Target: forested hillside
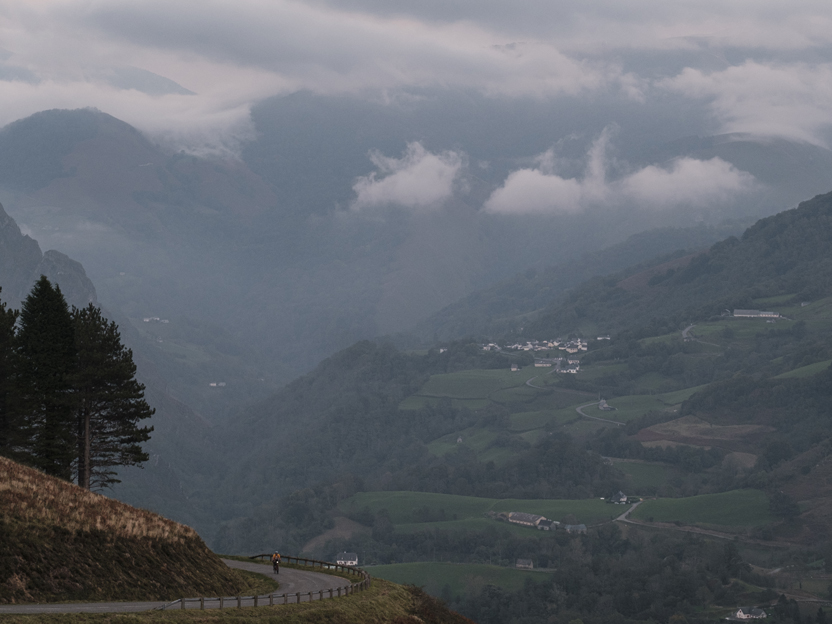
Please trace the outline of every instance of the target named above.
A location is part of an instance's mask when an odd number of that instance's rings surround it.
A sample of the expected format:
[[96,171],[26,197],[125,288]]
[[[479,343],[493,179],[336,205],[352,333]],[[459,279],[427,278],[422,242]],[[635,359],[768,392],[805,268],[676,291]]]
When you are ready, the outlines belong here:
[[714,245],[706,252],[660,263],[654,262],[590,281],[544,311],[538,320],[526,325],[526,334],[531,336],[562,335],[575,331],[606,333],[647,326],[655,319],[670,326],[686,321],[700,320],[738,308],[754,308],[753,300],[790,294],[792,301],[812,301],[829,295],[832,290],[832,194],[825,194],[802,203],[797,208],[760,220],[738,238],[730,237]]
[[634,234],[621,243],[596,251],[583,253],[577,258],[555,266],[531,268],[494,286],[479,290],[436,313],[399,338],[400,344],[407,345],[457,339],[467,336],[501,336],[517,330],[535,318],[535,314],[557,302],[564,292],[596,276],[605,275],[655,258],[663,254],[686,255],[683,250],[701,251],[718,241],[741,232],[743,228],[735,223],[724,223],[718,226],[700,226],[687,228],[662,228]]
[[[402,353],[388,344],[363,342],[340,352],[243,416],[225,434],[231,469],[218,490],[226,504],[215,541],[217,548],[235,550],[278,544],[327,557],[346,548],[396,578],[422,578],[416,562],[457,561],[459,572],[437,572],[429,587],[462,612],[486,623],[518,609],[535,623],[556,612],[558,620],[604,621],[614,613],[628,621],[661,620],[679,612],[689,619],[723,617],[731,604],[768,603],[780,622],[801,622],[794,598],[819,595],[801,570],[832,565],[832,530],[827,482],[832,446],[828,412],[832,345],[832,266],[828,262],[832,196],[820,196],[696,254],[679,252],[579,286],[522,336],[549,340],[535,352],[509,349],[517,334],[490,337],[503,346],[495,350],[473,341],[448,342],[424,352]],[[540,514],[570,526],[587,525],[587,534],[544,533],[501,522],[509,510]],[[509,569],[521,557],[551,573],[522,588],[503,571],[498,588],[477,586],[477,575]],[[580,362],[577,374],[562,374],[550,363],[566,355],[551,339],[582,334],[587,350],[568,356]],[[630,525],[613,521],[624,510],[599,500],[623,490],[635,500],[646,497]],[[778,317],[742,318],[725,312],[738,307],[776,311]],[[698,530],[736,539],[736,549],[695,534]],[[640,570],[628,583],[621,576],[624,570]],[[595,339],[607,327],[610,340]]]

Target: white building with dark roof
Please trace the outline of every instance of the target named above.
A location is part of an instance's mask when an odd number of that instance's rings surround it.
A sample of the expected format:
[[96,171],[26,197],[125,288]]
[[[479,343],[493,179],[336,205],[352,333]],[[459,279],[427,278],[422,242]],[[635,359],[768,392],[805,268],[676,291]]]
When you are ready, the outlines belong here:
[[358,565],[358,557],[356,553],[348,552],[342,552],[337,555],[336,559],[336,563],[339,565],[353,566],[354,567]]

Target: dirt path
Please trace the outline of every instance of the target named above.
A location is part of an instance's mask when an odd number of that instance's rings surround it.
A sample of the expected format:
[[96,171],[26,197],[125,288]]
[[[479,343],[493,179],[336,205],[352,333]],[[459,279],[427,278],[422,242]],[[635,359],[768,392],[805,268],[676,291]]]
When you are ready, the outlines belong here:
[[589,415],[583,412],[583,408],[595,405],[599,405],[600,401],[596,401],[589,403],[576,407],[576,412],[582,416],[591,419],[612,424],[616,424],[618,426],[624,425],[626,423],[621,422]]

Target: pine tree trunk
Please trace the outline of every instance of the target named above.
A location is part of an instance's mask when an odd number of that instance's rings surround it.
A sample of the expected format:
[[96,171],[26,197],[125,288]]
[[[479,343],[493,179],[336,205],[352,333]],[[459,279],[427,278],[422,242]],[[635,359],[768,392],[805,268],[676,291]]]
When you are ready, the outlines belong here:
[[90,490],[91,486],[90,445],[90,412],[85,408],[81,408],[78,423],[78,467],[77,471],[78,485],[85,489]]

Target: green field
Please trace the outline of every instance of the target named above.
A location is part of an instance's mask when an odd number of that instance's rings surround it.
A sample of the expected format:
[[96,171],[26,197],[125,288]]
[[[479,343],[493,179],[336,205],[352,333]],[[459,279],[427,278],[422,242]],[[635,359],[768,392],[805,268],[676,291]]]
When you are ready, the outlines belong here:
[[768,499],[762,491],[748,489],[676,499],[662,499],[646,501],[633,511],[631,518],[639,520],[662,522],[681,522],[687,524],[699,524],[730,527],[749,527],[770,524],[774,519],[770,513]]
[[[497,499],[419,492],[364,492],[357,494],[342,502],[339,507],[346,512],[356,512],[367,508],[372,514],[386,508],[393,525],[402,525],[402,530],[415,530],[414,525],[420,524],[423,529],[427,524],[442,528],[470,528],[470,521],[477,521],[477,526],[489,526],[496,522],[485,517],[487,511],[517,511],[538,514],[560,522],[567,514],[575,515],[579,523],[593,524],[607,520],[618,515],[621,509],[597,499],[565,500],[535,500]],[[425,508],[435,513],[443,512],[446,522],[421,523],[413,522],[416,511]],[[497,526],[513,526],[500,522]],[[515,527],[523,531],[531,530],[521,527]]]
[[509,591],[521,589],[527,578],[540,583],[547,579],[546,573],[484,564],[464,564],[429,562],[419,562],[373,566],[366,569],[373,576],[401,584],[411,584],[423,587],[430,594],[439,596],[446,585],[453,596],[463,596],[469,593],[474,593],[486,585],[494,585]]
[[541,374],[541,370],[533,367],[527,367],[515,372],[505,369],[482,370],[478,369],[460,371],[453,373],[438,375],[433,375],[417,394],[421,396],[454,398],[463,399],[480,399],[487,398],[495,391],[508,388],[523,386],[527,380]]
[[667,480],[678,472],[671,466],[652,462],[641,462],[618,460],[613,460],[615,467],[626,475],[628,480],[628,493],[631,491],[637,494],[644,491],[645,488],[656,488],[667,482]]
[[680,404],[691,396],[696,392],[708,386],[707,384],[666,393],[656,396],[657,399],[666,405],[671,406]]
[[776,378],[797,378],[808,377],[819,373],[828,368],[832,364],[832,360],[826,360],[824,361],[818,362],[792,370],[777,376]]
[[633,419],[638,418],[651,411],[670,411],[671,409],[666,402],[661,399],[664,395],[628,395],[607,400],[609,405],[616,408],[616,411],[606,412],[602,412],[596,408],[590,407],[583,410],[588,414],[618,421],[626,422]]

